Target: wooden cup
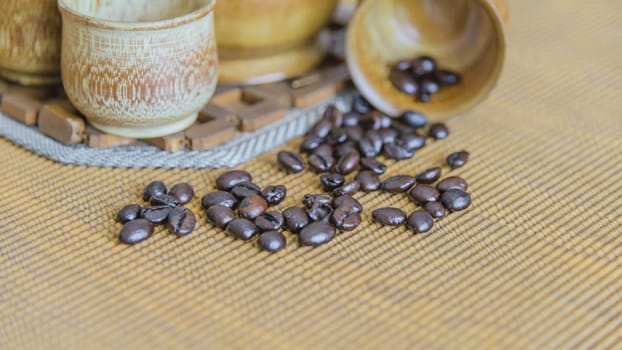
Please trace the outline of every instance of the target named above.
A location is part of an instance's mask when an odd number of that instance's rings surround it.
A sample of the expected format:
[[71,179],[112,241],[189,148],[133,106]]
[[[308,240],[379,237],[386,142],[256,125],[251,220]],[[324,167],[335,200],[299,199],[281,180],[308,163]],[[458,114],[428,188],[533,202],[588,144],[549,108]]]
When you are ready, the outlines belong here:
[[85,115],[93,126],[108,133],[133,138],[153,138],[181,131],[194,123],[200,110],[213,95],[217,81],[217,51],[213,23],[214,0],[58,0],[63,20],[62,53],[61,61],[62,78],[67,95],[76,108]]
[[[506,46],[504,23],[507,19],[506,7],[503,0],[365,0],[359,8],[348,29],[346,56],[352,79],[364,97],[378,109],[394,117],[406,110],[415,110],[425,113],[431,120],[442,120],[459,114],[475,106],[485,99],[496,84],[503,66]],[[400,60],[414,58],[420,55],[429,55],[437,59],[440,67],[461,73],[462,81],[459,85],[445,88],[433,96],[431,102],[425,103],[417,102],[414,98],[399,91],[389,80],[390,67]]]

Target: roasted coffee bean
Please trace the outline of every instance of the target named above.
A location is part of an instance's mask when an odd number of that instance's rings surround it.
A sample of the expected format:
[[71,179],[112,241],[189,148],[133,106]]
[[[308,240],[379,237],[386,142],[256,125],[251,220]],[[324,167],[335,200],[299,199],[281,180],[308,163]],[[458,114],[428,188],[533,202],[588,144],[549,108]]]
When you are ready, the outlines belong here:
[[453,189],[447,191],[442,194],[441,198],[441,202],[445,207],[447,209],[453,212],[457,211],[461,211],[466,209],[470,206],[471,202],[471,198],[470,194],[462,190],[457,189]]
[[400,121],[410,127],[415,129],[424,127],[428,122],[427,118],[421,113],[414,111],[410,110],[405,112],[400,116]]
[[362,138],[364,134],[364,130],[361,126],[355,125],[357,126],[347,126],[342,129],[346,132],[349,141],[357,142]]
[[456,176],[452,176],[444,179],[439,182],[436,187],[441,192],[445,192],[453,189],[457,189],[465,191],[467,190],[468,186],[467,182],[463,178]]
[[402,60],[395,64],[394,68],[404,71],[410,71],[412,68],[412,61],[410,60]]
[[362,158],[360,162],[361,168],[369,170],[379,175],[381,175],[385,173],[387,168],[387,166],[376,159],[374,158]]
[[345,114],[344,113],[343,126],[357,126],[362,118],[363,114],[353,111],[352,111]]
[[346,142],[348,139],[348,135],[344,128],[337,128],[336,129],[332,129],[326,139],[326,142],[331,145],[337,145]]
[[180,205],[178,199],[172,196],[165,194],[159,194],[161,195],[156,195],[152,196],[150,200],[150,204],[153,206],[163,206],[176,207]]
[[371,130],[366,133],[364,138],[368,138],[371,142],[376,152],[376,154],[379,154],[382,150],[382,149],[384,142],[383,143],[383,138],[379,131],[373,130]]
[[334,148],[334,155],[336,159],[339,159],[345,155],[353,151],[357,151],[357,144],[353,141],[348,140],[342,144],[338,145]]
[[440,87],[439,83],[435,80],[434,81],[434,77],[424,77],[420,82],[420,88],[424,91],[428,92],[431,94],[435,94],[439,91]]
[[149,201],[152,196],[166,194],[167,192],[167,188],[165,184],[161,181],[153,181],[144,188],[143,197],[144,201]]
[[330,214],[333,212],[333,208],[329,205],[325,204],[317,204],[312,206],[312,207],[308,209],[308,215],[311,220],[315,222],[320,221],[326,221],[330,218]]
[[358,192],[360,188],[360,185],[358,181],[350,181],[352,182],[348,182],[341,186],[333,190],[332,194],[336,197],[337,197],[345,195],[352,195]]
[[420,184],[431,184],[435,182],[440,178],[441,174],[441,168],[439,167],[435,167],[426,170],[416,176],[416,182]]
[[241,170],[233,170],[224,173],[216,179],[216,185],[219,190],[229,191],[236,185],[242,182],[252,181],[252,176],[248,172]]
[[430,102],[432,98],[432,94],[429,92],[422,89],[421,89],[417,92],[416,96],[416,100],[419,102],[421,102],[425,103]]
[[419,210],[412,213],[408,218],[407,222],[409,227],[413,230],[415,234],[418,233],[423,233],[427,232],[432,229],[433,223],[433,217],[427,211],[423,210]]
[[385,128],[378,131],[381,137],[382,141],[383,144],[394,143],[397,139],[399,134],[397,130],[390,128]]
[[353,100],[352,105],[352,110],[363,115],[368,113],[372,111],[374,109],[364,97],[360,95],[356,95]]
[[366,170],[358,173],[355,178],[360,185],[360,190],[364,192],[370,192],[378,190],[380,186],[380,179],[378,175],[372,171]]
[[319,147],[324,141],[324,139],[319,137],[315,135],[309,135],[305,137],[303,141],[300,145],[300,151],[303,152],[309,152],[313,151]]
[[421,77],[427,74],[430,74],[436,71],[437,67],[436,61],[432,57],[426,56],[422,56],[417,58],[412,61],[412,73],[417,77]]
[[330,171],[333,165],[335,160],[332,156],[326,157],[318,154],[314,153],[309,156],[308,162],[310,166],[314,171],[319,173],[326,172]]
[[457,73],[445,70],[439,70],[436,74],[437,81],[442,85],[448,86],[460,84],[461,78]]
[[340,158],[335,166],[335,172],[345,175],[353,172],[358,169],[360,160],[360,156],[358,151],[352,150]]
[[447,138],[449,134],[449,131],[446,125],[442,123],[435,123],[431,125],[430,126],[428,133],[429,136],[437,140],[441,140]]
[[393,118],[390,117],[384,114],[381,115],[380,122],[381,128],[389,128],[392,126],[393,122]]
[[246,219],[253,220],[262,214],[266,212],[268,205],[265,199],[259,195],[251,195],[244,198],[240,203],[238,209],[238,213],[240,217]]
[[252,238],[258,233],[258,229],[255,224],[251,221],[247,219],[243,218],[238,218],[233,220],[227,225],[226,229],[226,233],[233,238],[242,240],[246,241]]
[[424,207],[425,210],[428,211],[433,218],[440,218],[444,216],[445,214],[445,208],[442,203],[438,202],[428,202]]
[[261,232],[277,230],[281,228],[284,222],[283,215],[278,211],[270,211],[258,216],[255,220],[255,224]]
[[171,232],[178,236],[185,236],[191,233],[194,229],[196,225],[196,218],[193,212],[186,208],[182,207],[178,207],[172,209],[167,222],[167,226]]
[[268,204],[272,206],[280,204],[286,197],[287,193],[286,187],[282,185],[277,185],[275,186],[269,186],[264,189],[261,194]]
[[385,120],[384,115],[377,111],[372,111],[374,112],[369,113],[363,117],[360,121],[360,125],[366,130],[377,130],[383,127]]
[[392,69],[390,73],[390,80],[394,87],[400,91],[406,94],[411,95],[415,95],[419,90],[419,86],[415,78],[413,77],[407,72],[397,69]]
[[451,154],[447,157],[446,161],[449,166],[453,169],[459,168],[464,166],[467,162],[469,160],[469,156],[470,156],[469,152],[463,151],[459,151]]
[[381,185],[381,189],[386,192],[393,193],[402,193],[408,191],[415,183],[415,178],[411,176],[405,175],[397,175],[387,178]]
[[344,231],[351,231],[360,225],[361,221],[361,217],[359,213],[354,208],[347,206],[340,206],[334,210],[331,216],[331,221],[337,229]]
[[333,196],[326,194],[307,194],[303,196],[302,203],[309,209],[310,209],[315,205],[331,205],[333,200]]
[[316,123],[309,131],[309,135],[312,136],[310,135],[316,136],[320,138],[325,138],[329,133],[333,127],[333,126],[330,120],[326,119],[322,119]]
[[329,173],[325,174],[320,175],[320,181],[324,189],[324,190],[328,192],[333,190],[338,187],[342,186],[345,182],[345,179],[343,175],[336,173]]
[[383,225],[388,226],[400,226],[406,222],[406,213],[400,209],[396,208],[380,208],[372,211],[372,218],[377,222]]
[[285,247],[286,243],[286,239],[284,235],[280,232],[276,231],[270,231],[260,234],[258,240],[258,245],[262,250],[274,253],[280,250]]
[[403,147],[408,150],[413,151],[418,150],[422,148],[426,145],[426,137],[420,135],[414,134],[403,134],[396,140],[396,144]]
[[325,194],[308,194],[303,197],[302,202],[308,210],[308,214],[309,218],[313,221],[321,221],[329,218],[329,216],[332,212],[332,202],[333,198],[329,195]]
[[328,120],[331,124],[333,128],[340,128],[343,124],[343,113],[335,106],[333,105],[329,105],[331,106],[327,107],[323,115],[323,119]]
[[399,160],[407,159],[411,158],[415,155],[415,151],[408,149],[402,145],[397,143],[388,144],[384,145],[384,152],[387,157],[392,159]]
[[190,184],[186,183],[178,183],[173,186],[169,189],[168,194],[174,197],[178,200],[180,204],[185,204],[191,201],[194,197],[195,193],[194,188]]
[[301,246],[310,246],[315,247],[327,243],[333,239],[336,233],[336,229],[331,225],[327,223],[323,222],[315,222],[310,224],[305,227],[300,231],[298,241]]
[[280,151],[277,156],[278,163],[280,168],[286,172],[286,173],[291,174],[299,173],[305,170],[305,163],[301,156],[293,152],[287,151]]
[[206,214],[207,220],[215,226],[219,228],[223,229],[232,221],[236,218],[236,216],[232,209],[228,207],[218,204],[216,204],[211,206],[206,210]]
[[143,218],[154,224],[161,224],[165,222],[169,216],[172,208],[169,206],[156,206],[151,208],[146,208],[142,211],[141,216]]
[[409,191],[409,195],[412,200],[418,205],[423,206],[430,202],[437,202],[440,198],[440,194],[438,190],[432,186],[424,184],[418,184]]
[[356,199],[349,195],[344,195],[342,196],[336,197],[333,202],[333,208],[338,208],[344,206],[351,207],[354,211],[358,212],[362,212],[363,208],[360,202],[356,200]]
[[231,193],[236,197],[240,199],[242,199],[251,195],[256,195],[261,193],[261,190],[259,186],[252,182],[243,182],[238,184],[231,189]]
[[136,244],[145,240],[151,236],[154,232],[154,228],[153,224],[148,221],[144,219],[136,219],[138,220],[131,221],[125,224],[121,230],[119,236],[120,242],[131,245]]
[[221,191],[217,191],[208,193],[202,198],[201,202],[202,208],[206,209],[214,205],[222,205],[232,209],[236,207],[238,202],[237,198],[229,192]]
[[399,135],[416,134],[416,133],[418,129],[416,129],[412,127],[407,125],[399,120],[394,120],[393,123],[392,128],[393,128],[398,131]]
[[360,151],[361,156],[368,158],[372,158],[377,156],[380,152],[381,151],[377,150],[373,142],[369,137],[365,136],[358,143],[358,147]]
[[124,223],[138,219],[141,213],[143,208],[139,205],[135,204],[131,204],[124,207],[118,212],[117,217],[116,217],[119,222]]
[[323,144],[319,146],[311,153],[316,154],[325,157],[332,157],[333,155],[333,148],[331,145],[327,144]]
[[307,213],[304,208],[294,206],[286,209],[283,213],[284,220],[285,226],[289,231],[293,233],[297,233],[309,224],[311,221]]

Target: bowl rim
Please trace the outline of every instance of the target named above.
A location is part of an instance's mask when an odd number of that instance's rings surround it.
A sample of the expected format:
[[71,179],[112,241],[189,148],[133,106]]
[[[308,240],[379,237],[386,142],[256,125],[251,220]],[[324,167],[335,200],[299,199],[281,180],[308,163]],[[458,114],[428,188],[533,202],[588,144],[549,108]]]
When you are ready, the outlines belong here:
[[70,18],[74,20],[88,24],[90,26],[101,29],[129,31],[144,31],[161,30],[173,28],[196,21],[204,17],[213,12],[216,0],[207,0],[205,5],[196,10],[177,17],[154,21],[145,21],[143,22],[129,21],[109,20],[84,14],[67,5],[65,0],[58,0],[58,7],[63,18]]

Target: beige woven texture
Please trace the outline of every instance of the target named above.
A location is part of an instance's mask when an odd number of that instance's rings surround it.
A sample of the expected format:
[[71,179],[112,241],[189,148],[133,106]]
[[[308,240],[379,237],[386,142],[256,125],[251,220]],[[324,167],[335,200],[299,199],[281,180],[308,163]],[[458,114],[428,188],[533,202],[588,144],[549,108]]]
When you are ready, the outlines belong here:
[[[212,189],[214,180],[223,170],[132,170],[74,167],[55,164],[0,139],[0,349],[193,349],[213,348],[290,349],[295,348],[356,349],[363,348],[408,349],[500,348],[504,349],[621,348],[622,267],[622,2],[618,0],[574,0],[510,1],[509,49],[505,74],[491,98],[472,112],[449,121],[452,133],[448,140],[431,144],[411,161],[391,165],[389,174],[410,174],[441,163],[449,152],[464,148],[473,153],[469,165],[457,172],[469,181],[475,204],[467,211],[438,221],[431,233],[415,236],[406,229],[381,228],[369,220],[372,208],[389,205],[415,210],[405,197],[378,193],[358,196],[366,208],[363,226],[355,232],[342,234],[326,246],[314,249],[297,247],[295,237],[288,233],[288,248],[274,256],[259,251],[255,244],[235,241],[207,225],[197,198],[189,205],[199,215],[200,225],[192,235],[179,240],[162,228],[146,243],[129,248],[116,241],[120,225],[114,222],[115,211],[125,204],[139,201],[142,186],[157,178],[172,184],[181,180],[194,184],[200,196]],[[274,167],[275,150],[244,165],[261,185],[285,183],[291,194],[281,208],[298,203],[302,194],[320,190],[316,175],[286,176]]]

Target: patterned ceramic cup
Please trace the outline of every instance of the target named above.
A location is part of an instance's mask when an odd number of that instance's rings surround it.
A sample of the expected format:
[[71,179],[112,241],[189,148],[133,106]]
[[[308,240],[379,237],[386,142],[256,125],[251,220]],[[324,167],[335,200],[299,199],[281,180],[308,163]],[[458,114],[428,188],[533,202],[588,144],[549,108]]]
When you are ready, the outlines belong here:
[[61,67],[63,84],[69,98],[78,110],[84,114],[92,125],[108,133],[137,138],[157,137],[178,132],[195,122],[198,112],[209,100],[213,94],[217,80],[217,54],[213,16],[214,0],[58,0],[63,21]]

